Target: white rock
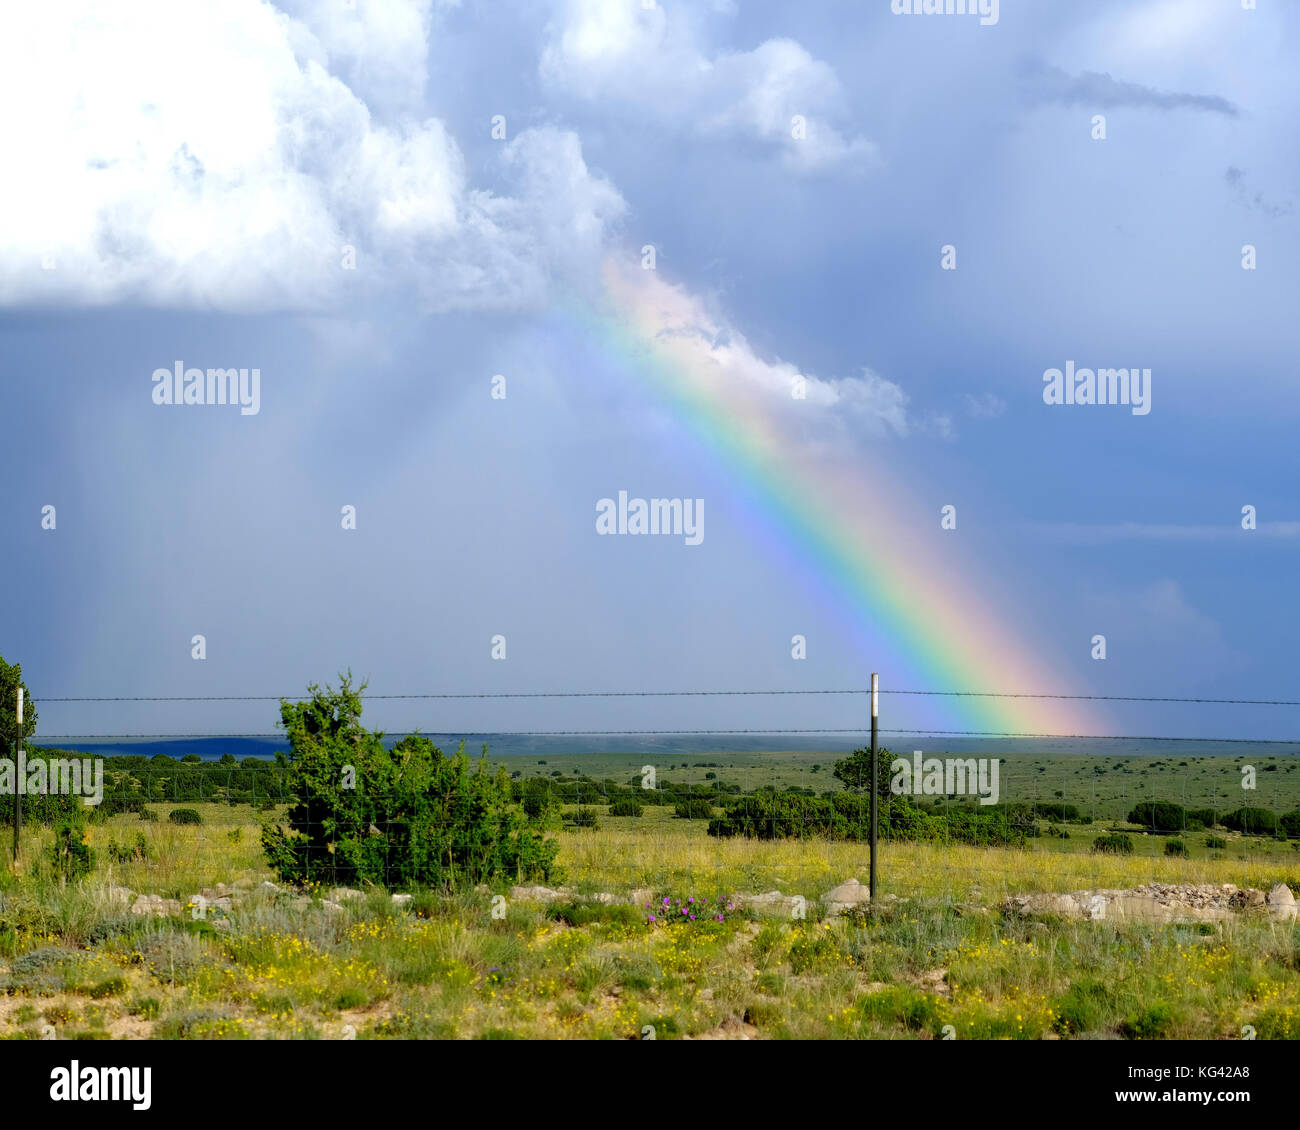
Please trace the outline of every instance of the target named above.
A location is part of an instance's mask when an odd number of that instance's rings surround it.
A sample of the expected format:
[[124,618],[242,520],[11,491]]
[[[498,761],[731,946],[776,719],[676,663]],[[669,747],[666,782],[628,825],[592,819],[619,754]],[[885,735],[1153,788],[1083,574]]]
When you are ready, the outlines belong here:
[[327,897],[331,901],[339,902],[350,899],[360,899],[364,897],[363,892],[352,888],[342,887],[336,887],[331,890]]
[[828,914],[837,914],[870,902],[870,887],[862,884],[855,878],[850,878],[825,894],[824,900]]

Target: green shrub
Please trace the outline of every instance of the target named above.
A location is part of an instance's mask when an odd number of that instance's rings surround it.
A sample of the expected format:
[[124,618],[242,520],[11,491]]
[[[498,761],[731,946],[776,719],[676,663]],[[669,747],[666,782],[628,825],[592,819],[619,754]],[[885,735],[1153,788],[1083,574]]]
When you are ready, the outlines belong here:
[[125,1009],[133,1016],[150,1021],[159,1017],[162,1007],[156,997],[148,996],[137,996]]
[[711,819],[713,815],[713,805],[708,799],[697,797],[687,797],[677,802],[674,807],[675,815],[680,818],[689,819]]
[[1111,1002],[1111,992],[1105,982],[1097,978],[1084,977],[1071,984],[1055,1010],[1057,1014],[1054,1026],[1058,1032],[1070,1035],[1100,1030]]
[[1278,818],[1270,809],[1255,807],[1243,807],[1222,816],[1221,823],[1228,828],[1249,835],[1274,835],[1278,828]]
[[934,997],[903,986],[891,986],[883,991],[865,996],[858,1006],[864,1019],[881,1024],[894,1024],[913,1031],[927,1030],[936,1031],[942,1022],[941,1003]]
[[1172,1008],[1163,1002],[1157,1002],[1128,1017],[1120,1024],[1119,1031],[1126,1039],[1143,1040],[1156,1039],[1167,1036],[1175,1021],[1175,1017]]
[[580,808],[566,816],[566,820],[574,826],[582,828],[599,829],[599,824],[596,812],[590,808]]
[[608,815],[615,816],[640,817],[643,813],[643,807],[638,801],[628,798],[615,800],[608,808]]
[[[759,790],[728,804],[723,816],[710,820],[708,834],[721,837],[740,836],[762,839],[776,839],[821,836],[835,840],[867,841],[870,830],[870,796],[848,791],[819,797]],[[1027,837],[1039,835],[1031,809],[1026,805],[995,806],[991,808],[954,808],[941,816],[923,812],[909,797],[892,796],[880,802],[878,820],[880,838],[890,840],[960,843],[995,846],[1023,846]]]
[[443,887],[472,885],[498,878],[557,878],[558,842],[545,836],[541,819],[533,819],[515,802],[507,769],[489,770],[485,756],[472,767],[463,746],[449,758],[427,738],[413,734],[386,750],[381,735],[361,726],[363,687],[354,690],[347,675],[337,691],[310,686],[311,699],[295,704],[281,701],[281,719],[290,744],[286,786],[293,799],[286,815],[288,829],[276,824],[263,827],[262,844],[272,870],[284,881]]
[[1166,856],[1187,857],[1189,856],[1188,848],[1183,840],[1175,838],[1171,838],[1166,841],[1164,848],[1164,852]]
[[96,861],[95,852],[89,847],[88,832],[84,818],[78,814],[72,814],[58,821],[55,826],[53,840],[49,849],[50,862],[56,874],[64,880],[73,881],[85,877],[94,869]]
[[1131,837],[1122,833],[1100,835],[1094,839],[1092,850],[1097,853],[1105,853],[1131,855],[1134,849]]
[[1227,849],[1228,843],[1225,838],[1215,835],[1207,835],[1205,838],[1205,845],[1208,849],[1217,850]]
[[1279,819],[1279,824],[1289,838],[1300,838],[1300,809],[1283,814]]
[[202,816],[194,809],[182,808],[184,809],[175,809],[170,812],[168,816],[169,821],[176,825],[195,825],[202,824]]
[[133,844],[126,844],[110,843],[107,847],[108,854],[115,862],[124,863],[148,860],[150,854],[148,840],[144,832],[140,831],[136,833]]
[[1186,830],[1188,815],[1182,806],[1167,802],[1156,802],[1146,801],[1138,804],[1129,812],[1127,819],[1129,823],[1138,824],[1149,830],[1160,832],[1174,832]]
[[115,996],[125,991],[127,985],[125,979],[120,976],[115,976],[97,983],[86,989],[86,994],[94,999],[103,999]]
[[1059,803],[1034,803],[1033,808],[1034,814],[1045,819],[1061,822],[1069,821],[1077,823],[1080,819],[1079,809],[1073,804]]

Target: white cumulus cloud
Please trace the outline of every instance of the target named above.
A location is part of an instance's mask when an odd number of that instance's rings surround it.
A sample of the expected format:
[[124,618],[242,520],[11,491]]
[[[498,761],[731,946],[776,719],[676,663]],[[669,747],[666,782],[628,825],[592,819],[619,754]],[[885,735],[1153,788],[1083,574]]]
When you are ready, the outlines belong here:
[[864,138],[846,136],[836,124],[845,117],[843,88],[834,70],[791,38],[773,38],[746,52],[709,52],[695,18],[685,6],[643,8],[633,3],[610,3],[605,0],[563,0],[560,13],[550,24],[539,64],[545,83],[586,100],[598,100],[607,111],[613,103],[700,137],[749,140],[779,154],[786,167],[799,172],[815,172],[837,167],[867,167],[879,160],[876,146]]
[[[618,191],[586,167],[576,136],[551,127],[525,131],[500,148],[511,195],[498,195],[472,186],[460,146],[436,117],[380,116],[332,67],[367,88],[384,72],[382,101],[401,101],[403,82],[423,84],[430,4],[413,0],[357,6],[370,14],[354,20],[334,2],[313,11],[311,27],[262,0],[138,0],[123,6],[67,0],[57,5],[8,5],[0,19],[0,144],[17,174],[0,178],[0,305],[140,303],[238,310],[329,308],[357,295],[391,290],[414,293],[426,310],[509,309],[543,303],[556,279],[597,271],[603,235],[624,210]],[[355,249],[356,270],[343,269],[348,247]]]

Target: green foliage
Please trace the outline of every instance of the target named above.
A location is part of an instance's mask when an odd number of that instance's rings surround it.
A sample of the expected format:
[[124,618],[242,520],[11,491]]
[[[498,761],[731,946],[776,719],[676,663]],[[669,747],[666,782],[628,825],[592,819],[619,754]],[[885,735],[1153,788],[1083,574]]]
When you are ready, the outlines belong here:
[[22,680],[21,664],[9,664],[0,656],[0,747],[8,757],[18,738],[17,709],[17,690],[21,685],[24,690],[24,720],[21,728],[24,742],[36,732],[37,713],[33,706],[30,694]]
[[363,687],[354,689],[347,674],[337,690],[309,686],[310,699],[295,704],[282,700],[280,716],[290,744],[287,784],[294,800],[287,813],[288,829],[277,824],[263,827],[262,842],[269,864],[281,879],[292,882],[372,883],[396,887],[419,885],[449,887],[501,878],[554,878],[558,842],[546,837],[540,818],[532,818],[515,802],[507,770],[488,771],[485,755],[472,767],[463,747],[450,758],[423,736],[410,736],[386,750],[381,734],[366,730],[360,723]]
[[85,877],[94,869],[96,860],[95,853],[89,846],[87,829],[84,817],[75,810],[56,823],[52,842],[49,849],[50,862],[56,874],[64,880],[72,881]]
[[713,804],[708,799],[699,797],[686,797],[676,802],[674,807],[676,816],[685,819],[711,819],[713,815]]
[[1279,824],[1289,838],[1300,838],[1300,809],[1283,814],[1279,819]]
[[802,929],[797,932],[788,952],[788,960],[793,974],[800,975],[811,971],[822,970],[844,959],[833,940],[817,930]]
[[[708,834],[721,837],[740,836],[762,839],[778,839],[820,836],[835,840],[867,840],[870,833],[870,797],[846,791],[819,797],[760,790],[731,802],[722,816],[710,820]],[[1027,837],[1039,834],[1030,809],[1024,805],[984,808],[955,807],[942,815],[925,813],[908,798],[892,795],[879,802],[878,827],[880,839],[1022,846]]]
[[589,808],[581,808],[566,816],[566,821],[576,827],[594,829],[599,829],[599,822],[596,812]]
[[1123,833],[1102,834],[1095,838],[1093,844],[1093,852],[1129,855],[1133,854],[1134,846],[1131,837]]
[[1188,848],[1183,840],[1175,838],[1171,838],[1166,841],[1164,848],[1164,852],[1165,856],[1185,857],[1189,856]]
[[171,823],[178,825],[196,825],[202,823],[202,818],[199,812],[193,809],[184,808],[172,810],[169,814],[168,818]]
[[1081,817],[1079,810],[1076,805],[1064,803],[1035,803],[1032,807],[1035,815],[1050,820],[1060,822],[1091,822],[1091,817]]
[[121,863],[134,862],[147,860],[150,854],[148,837],[140,830],[135,836],[134,842],[129,844],[109,843],[106,849],[109,856],[113,861]]
[[1277,816],[1270,809],[1255,807],[1244,807],[1223,815],[1220,819],[1223,826],[1247,835],[1274,835],[1278,829],[1279,824]]
[[1142,1040],[1155,1039],[1167,1036],[1175,1021],[1174,1013],[1170,1006],[1163,1002],[1155,1002],[1126,1018],[1119,1027],[1120,1034],[1128,1039]]
[[[855,794],[869,794],[869,784],[871,776],[871,754],[869,749],[860,748],[853,751],[850,757],[835,761],[833,776],[842,783],[846,790]],[[890,784],[891,775],[889,768],[892,758],[887,749],[880,748],[877,753],[877,794],[883,798],[891,797]]]
[[613,802],[608,809],[608,815],[613,816],[640,817],[643,813],[643,807],[638,801],[631,799],[620,799]]
[[533,821],[544,822],[559,807],[551,784],[543,778],[531,778],[523,781],[512,782],[512,796],[515,801],[521,803],[526,816]]
[[1084,977],[1072,983],[1057,1007],[1054,1026],[1061,1034],[1072,1035],[1101,1029],[1112,1002],[1111,991],[1102,979],[1091,977]]
[[1208,849],[1217,850],[1225,850],[1229,844],[1225,838],[1215,835],[1207,835],[1205,838],[1205,845]]
[[1182,806],[1168,802],[1158,801],[1145,801],[1139,803],[1129,812],[1127,819],[1129,823],[1137,824],[1153,831],[1162,832],[1174,832],[1187,830],[1189,816]]

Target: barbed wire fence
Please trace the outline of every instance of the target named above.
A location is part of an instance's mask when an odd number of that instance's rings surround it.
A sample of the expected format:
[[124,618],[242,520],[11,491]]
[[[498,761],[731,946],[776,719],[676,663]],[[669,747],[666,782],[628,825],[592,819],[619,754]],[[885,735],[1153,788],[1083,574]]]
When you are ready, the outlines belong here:
[[[1222,755],[1174,765],[1150,755],[1141,770],[1099,752],[1033,751],[940,757],[898,749],[883,754],[887,765],[908,765],[900,819],[881,828],[884,889],[898,896],[918,888],[961,896],[970,847],[1017,849],[1030,857],[1007,856],[1006,887],[1014,886],[1044,847],[1074,857],[1073,877],[1103,878],[1109,850],[1096,844],[1135,833],[1132,812],[1149,816],[1147,854],[1174,857],[1161,871],[1209,858],[1283,862],[1300,843],[1300,775],[1285,755],[1300,749],[1300,739],[1180,734],[1051,733],[1035,731],[880,727],[890,737],[1076,742],[1168,743],[1172,748],[1253,748],[1267,764],[1243,766]],[[657,891],[683,883],[703,889],[747,882],[811,892],[865,874],[869,783],[834,776],[836,762],[852,760],[849,751],[724,749],[703,740],[691,749],[591,752],[558,748],[535,755],[487,752],[510,773],[514,798],[550,813],[568,871],[585,886],[601,875],[608,884]],[[234,868],[244,880],[261,869],[259,824],[281,821],[295,800],[316,813],[321,800],[292,793],[287,767],[268,758],[153,762],[147,749],[112,764],[94,837],[108,864],[139,881],[153,870],[174,876],[182,854],[191,862],[191,885],[214,886]],[[389,731],[393,737],[414,733],[470,739],[809,737],[868,738],[866,688],[793,689],[362,693],[363,701],[557,700],[856,696],[864,702],[862,727],[539,728],[463,731],[442,724]],[[1030,699],[1250,707],[1297,707],[1300,700],[881,688],[880,697]],[[286,738],[283,732],[210,731],[37,734],[28,741],[35,749],[94,743]],[[34,704],[293,702],[302,695],[59,695],[32,700]],[[989,760],[998,763],[991,797],[969,789]],[[382,797],[373,797],[374,833],[393,834]],[[962,790],[953,791],[952,763],[960,761]],[[348,871],[340,866],[333,877],[346,884]],[[1079,764],[1053,765],[1063,757],[1079,758]]]

